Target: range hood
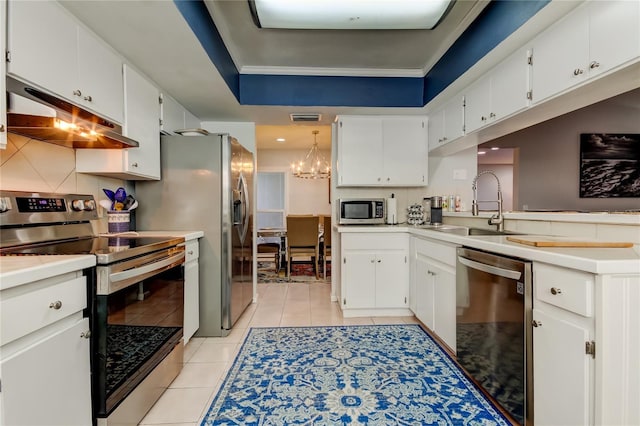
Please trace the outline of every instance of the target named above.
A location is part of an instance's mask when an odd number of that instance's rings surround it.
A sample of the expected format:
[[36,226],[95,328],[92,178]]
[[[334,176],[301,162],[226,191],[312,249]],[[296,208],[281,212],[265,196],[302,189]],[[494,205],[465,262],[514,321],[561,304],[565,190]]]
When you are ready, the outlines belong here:
[[122,135],[122,126],[110,121],[69,102],[13,78],[7,76],[7,131],[27,137],[72,148],[93,149],[117,149],[139,147],[138,142]]

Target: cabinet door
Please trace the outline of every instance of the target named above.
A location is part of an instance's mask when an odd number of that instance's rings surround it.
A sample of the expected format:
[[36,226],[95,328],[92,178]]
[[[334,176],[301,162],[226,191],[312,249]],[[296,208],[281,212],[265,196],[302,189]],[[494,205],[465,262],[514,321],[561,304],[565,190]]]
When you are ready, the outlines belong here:
[[49,1],[29,1],[11,0],[8,5],[8,48],[12,59],[7,65],[7,72],[22,79],[46,89],[75,102],[79,100],[74,94],[78,88],[78,63],[77,46],[78,28],[74,20],[57,2]]
[[456,349],[456,281],[455,270],[451,268],[440,267],[434,264],[429,264],[429,270],[433,279],[434,321],[433,330],[455,353]]
[[197,260],[185,263],[185,269],[184,302],[184,344],[186,345],[190,339],[199,327],[199,265]]
[[376,300],[375,285],[376,280],[375,269],[375,257],[374,253],[368,251],[344,250],[341,276],[342,282],[342,294],[343,298],[342,303],[344,308],[374,308]]
[[426,118],[414,117],[395,117],[382,119],[384,173],[382,177],[382,183],[386,185],[400,186],[415,186],[426,185],[427,167],[427,127]]
[[589,4],[590,12],[589,51],[590,55],[589,64],[590,77],[609,70],[640,55],[640,1],[594,1]]
[[553,27],[545,31],[533,41],[532,94],[534,103],[539,102],[564,90],[586,79],[586,67],[588,59],[588,43],[589,35],[588,14],[586,8],[582,7],[573,12]]
[[457,95],[444,106],[444,124],[443,143],[447,143],[464,136],[464,97],[460,95]]
[[465,92],[465,129],[468,134],[488,124],[490,109],[491,85],[491,81],[489,77],[483,77],[470,86]]
[[589,330],[553,316],[538,309],[533,309],[533,319],[541,325],[533,328],[534,415],[535,425],[585,425],[590,424],[590,365],[593,361],[591,357],[585,354],[585,342],[589,340]]
[[399,250],[395,251],[380,250],[376,253],[375,264],[375,306],[378,308],[404,308],[408,306],[409,287],[408,260],[408,252]]
[[416,312],[414,316],[430,329],[434,331],[434,277],[430,267],[430,262],[423,256],[418,254],[416,261]]
[[[6,96],[0,96],[0,149],[5,149],[7,142],[7,133],[6,129],[7,125],[6,116]],[[6,81],[5,77],[6,67],[6,61],[0,59],[0,93],[5,93],[6,87],[5,89]],[[0,22],[4,24],[6,21],[6,10],[7,4],[6,0],[0,0]],[[0,52],[6,51],[6,31],[0,31]]]
[[492,121],[500,119],[519,111],[527,107],[529,103],[527,93],[529,90],[529,78],[528,49],[521,49],[509,57],[491,71],[491,106],[489,114],[489,120]]
[[429,116],[428,125],[428,137],[429,149],[430,151],[442,145],[444,141],[443,138],[444,137],[445,113],[444,109],[435,112]]
[[82,91],[81,100],[84,106],[119,123],[123,123],[124,96],[122,60],[101,41],[83,27],[78,27],[78,51],[79,81],[78,86]]
[[161,110],[161,127],[162,133],[170,135],[175,134],[173,131],[186,128],[185,124],[185,112],[183,107],[169,95],[165,94],[161,94],[162,99]]
[[125,171],[146,177],[160,179],[160,156],[159,123],[158,119],[160,115],[159,106],[159,90],[143,76],[125,64],[124,69],[125,97],[125,122],[124,131],[125,135],[139,142],[140,147],[126,149]]
[[70,426],[83,426],[90,425],[92,420],[89,354],[89,340],[80,336],[89,330],[89,319],[85,318],[70,327],[58,332],[2,361],[1,365],[2,375],[2,419],[6,425],[17,426],[29,425]]
[[382,183],[383,160],[382,129],[382,122],[380,118],[360,117],[346,117],[340,119],[338,125],[338,186],[361,185],[378,185]]

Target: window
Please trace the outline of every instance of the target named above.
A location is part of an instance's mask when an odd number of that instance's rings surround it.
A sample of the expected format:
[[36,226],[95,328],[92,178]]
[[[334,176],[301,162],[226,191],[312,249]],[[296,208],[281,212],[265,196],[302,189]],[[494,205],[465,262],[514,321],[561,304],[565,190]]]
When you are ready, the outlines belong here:
[[258,183],[257,190],[257,229],[272,228],[286,228],[285,195],[285,172],[257,172]]

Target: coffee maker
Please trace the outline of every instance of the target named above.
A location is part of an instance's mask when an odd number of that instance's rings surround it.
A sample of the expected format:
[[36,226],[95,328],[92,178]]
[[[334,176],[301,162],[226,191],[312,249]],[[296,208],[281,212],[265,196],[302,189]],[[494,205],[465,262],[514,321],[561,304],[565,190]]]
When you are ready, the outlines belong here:
[[429,223],[433,225],[442,225],[442,210],[443,198],[440,196],[434,196],[430,198],[430,206],[429,210],[430,214],[430,218]]

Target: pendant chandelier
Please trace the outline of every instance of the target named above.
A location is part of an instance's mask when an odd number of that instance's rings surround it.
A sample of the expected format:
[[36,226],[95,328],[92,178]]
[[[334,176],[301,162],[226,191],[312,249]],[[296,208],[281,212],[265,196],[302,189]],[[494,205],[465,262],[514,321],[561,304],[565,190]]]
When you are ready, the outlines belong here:
[[320,179],[329,178],[331,167],[329,162],[325,160],[324,156],[320,152],[318,148],[317,139],[318,130],[313,130],[312,132],[314,136],[314,142],[312,147],[305,157],[299,161],[291,164],[292,173],[295,177],[307,179]]

